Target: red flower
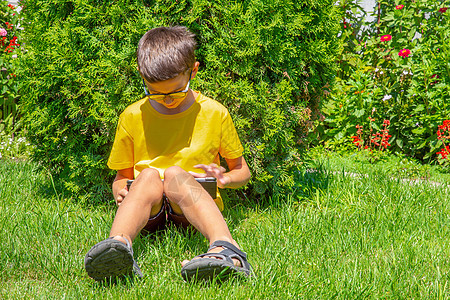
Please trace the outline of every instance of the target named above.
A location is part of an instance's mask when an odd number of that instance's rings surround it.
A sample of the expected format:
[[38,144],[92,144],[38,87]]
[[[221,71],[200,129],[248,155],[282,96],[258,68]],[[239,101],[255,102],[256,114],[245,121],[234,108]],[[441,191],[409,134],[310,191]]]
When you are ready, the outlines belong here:
[[398,5],[395,7],[397,10],[405,8],[404,7],[404,5]]
[[353,138],[353,143],[358,147],[362,146],[361,145],[361,138],[360,140],[359,136],[353,136],[350,138]]
[[[445,139],[449,138],[450,140],[450,120],[444,120],[442,125],[439,125],[438,127],[437,136],[438,134],[438,139]],[[445,135],[445,131],[448,131],[449,135],[448,137],[446,136]]]
[[400,56],[406,58],[410,55],[411,51],[408,49],[403,49],[397,54]]
[[392,36],[388,34],[389,35],[385,35],[381,36],[380,40],[383,42],[386,41],[390,41],[392,38]]
[[388,120],[384,120],[383,122],[383,126],[389,126],[390,125],[390,121]]
[[[431,77],[432,80],[434,78],[439,79],[439,75],[435,74],[434,73]],[[433,85],[439,82],[437,81],[433,81],[435,82],[431,82],[430,85]]]
[[444,120],[443,123],[444,124],[439,126],[446,127],[447,127],[447,130],[450,130],[450,120]]
[[448,7],[442,7],[444,8],[440,8],[439,11],[441,13],[445,13],[447,11]]
[[436,153],[437,155],[441,155],[442,159],[447,159],[447,158],[450,153],[450,146],[445,146],[445,147],[441,149],[441,151]]
[[9,4],[8,3],[8,7],[12,8],[10,9],[15,9],[15,7],[13,5]]

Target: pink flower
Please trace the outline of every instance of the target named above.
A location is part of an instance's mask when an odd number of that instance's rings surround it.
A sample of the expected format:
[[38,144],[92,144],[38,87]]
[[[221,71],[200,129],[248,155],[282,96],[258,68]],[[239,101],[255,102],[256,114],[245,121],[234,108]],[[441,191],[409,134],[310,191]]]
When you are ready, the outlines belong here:
[[405,58],[409,56],[411,52],[409,49],[403,49],[397,54],[400,56]]
[[3,28],[0,28],[0,36],[4,37],[5,36],[7,35],[7,31]]
[[395,7],[397,10],[405,8],[404,7],[404,5],[398,5]]
[[442,7],[444,8],[440,8],[439,11],[441,13],[445,13],[447,11],[448,7]]
[[381,36],[380,40],[383,42],[386,41],[390,41],[392,38],[392,36],[388,34],[386,35]]

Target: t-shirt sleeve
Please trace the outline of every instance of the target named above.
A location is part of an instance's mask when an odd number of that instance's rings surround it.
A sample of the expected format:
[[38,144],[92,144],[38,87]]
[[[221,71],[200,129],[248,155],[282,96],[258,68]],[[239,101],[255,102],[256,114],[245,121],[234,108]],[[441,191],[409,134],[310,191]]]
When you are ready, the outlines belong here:
[[231,117],[227,110],[222,121],[222,133],[219,152],[222,157],[230,159],[234,159],[242,156],[243,151],[243,147],[241,143]]
[[113,145],[107,164],[109,168],[115,170],[119,170],[134,167],[134,143],[132,137],[126,129],[123,115],[121,115],[119,119],[118,125],[116,131],[115,139]]

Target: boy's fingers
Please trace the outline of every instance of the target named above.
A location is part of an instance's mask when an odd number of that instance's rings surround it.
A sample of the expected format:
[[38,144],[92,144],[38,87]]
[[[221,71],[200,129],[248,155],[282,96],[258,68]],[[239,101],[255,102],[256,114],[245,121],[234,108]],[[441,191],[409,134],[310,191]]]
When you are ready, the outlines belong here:
[[207,172],[216,172],[214,171],[218,170],[222,173],[225,173],[226,171],[226,169],[225,168],[214,163],[213,163],[209,165],[202,164],[196,165],[195,164],[194,168],[200,168],[206,171]]
[[206,170],[208,167],[208,165],[202,164],[197,164],[199,165],[195,165],[194,168],[198,168],[202,169],[206,171]]
[[195,178],[203,178],[207,177],[207,174],[203,173],[196,173],[191,171],[187,172],[190,174]]
[[[214,169],[211,166],[203,164],[198,164],[200,165],[195,165],[194,168],[196,168],[203,169],[206,173],[207,174],[202,174],[202,176],[197,176],[198,179],[198,177],[203,178],[209,176],[210,176],[214,173]],[[199,173],[193,173],[196,174],[201,174]],[[193,176],[195,177],[194,174]],[[190,171],[189,173],[191,173]]]
[[118,192],[118,195],[122,197],[123,198],[128,194],[128,190],[125,188],[124,188]]
[[219,168],[215,168],[210,171],[213,173],[214,177],[219,178],[220,178],[224,175],[223,174]]

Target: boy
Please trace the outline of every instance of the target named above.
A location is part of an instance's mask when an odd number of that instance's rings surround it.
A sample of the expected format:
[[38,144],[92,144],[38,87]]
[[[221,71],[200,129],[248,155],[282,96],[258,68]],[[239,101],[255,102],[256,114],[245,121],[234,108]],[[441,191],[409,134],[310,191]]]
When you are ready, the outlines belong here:
[[[194,178],[199,177],[216,177],[218,188],[236,188],[247,184],[251,174],[242,153],[243,149],[227,109],[217,102],[189,88],[190,81],[196,76],[199,64],[195,59],[195,36],[183,26],[155,28],[147,32],[140,40],[137,52],[138,69],[143,80],[146,97],[128,107],[120,116],[115,139],[108,163],[108,167],[118,171],[112,187],[118,209],[108,238],[92,247],[85,257],[85,267],[90,277],[97,280],[130,274],[132,271],[139,276],[143,276],[133,257],[132,242],[142,229],[154,231],[164,226],[166,219],[183,226],[190,224],[209,240],[210,247],[207,253],[200,255],[189,261],[183,261],[181,273],[185,280],[198,279],[209,279],[219,274],[239,273],[250,274],[250,268],[246,255],[232,238],[221,212],[223,205],[220,193],[214,200]],[[225,158],[230,171],[220,166],[219,154]],[[128,192],[126,186],[127,180],[136,178]]]

